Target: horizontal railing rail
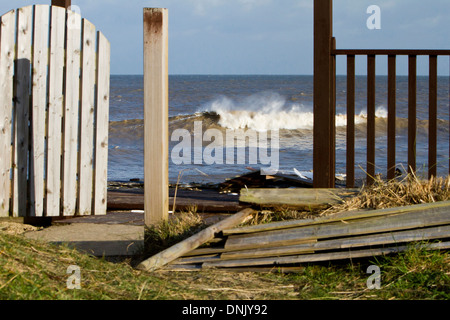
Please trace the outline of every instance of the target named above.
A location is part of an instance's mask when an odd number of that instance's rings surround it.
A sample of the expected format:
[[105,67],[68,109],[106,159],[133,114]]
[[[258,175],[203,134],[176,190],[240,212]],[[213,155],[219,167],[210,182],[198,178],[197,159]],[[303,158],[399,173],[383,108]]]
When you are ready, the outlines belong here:
[[450,55],[450,50],[434,49],[336,49],[331,51],[331,55]]

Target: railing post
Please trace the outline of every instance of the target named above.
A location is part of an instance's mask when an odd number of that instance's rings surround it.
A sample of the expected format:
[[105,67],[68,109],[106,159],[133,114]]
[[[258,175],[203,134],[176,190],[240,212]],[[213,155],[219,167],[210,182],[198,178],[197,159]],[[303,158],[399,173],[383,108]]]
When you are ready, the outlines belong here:
[[144,203],[145,209],[145,224],[148,226],[168,219],[169,188],[168,183],[168,145],[169,141],[168,122],[168,19],[168,9],[144,8],[144,127],[144,157],[145,199]]
[[375,116],[376,108],[375,104],[376,98],[376,55],[367,55],[367,69],[368,67],[367,76],[367,169],[366,167],[367,175],[367,184],[370,185],[374,182],[375,174],[375,144],[376,140],[375,131]]
[[66,8],[66,9],[70,7],[71,5],[71,0],[52,0],[51,5],[54,6],[58,6]]
[[429,179],[437,176],[437,55],[430,55],[429,58],[429,146],[428,157],[429,155],[428,166],[428,175]]
[[348,55],[347,58],[347,138],[347,170],[346,168],[347,176],[347,182],[346,184],[347,188],[354,188],[355,184],[355,55]]
[[389,55],[388,58],[388,135],[387,168],[387,179],[391,180],[395,178],[396,161],[396,94],[396,55]]
[[333,188],[335,184],[334,179],[335,174],[334,170],[335,164],[335,108],[333,104],[333,61],[331,53],[333,46],[332,5],[332,0],[314,0],[314,131],[313,156],[314,188]]
[[416,108],[417,100],[416,102],[417,79],[417,59],[416,55],[409,55],[408,62],[408,173],[415,173],[416,169],[416,130],[417,126],[416,121]]

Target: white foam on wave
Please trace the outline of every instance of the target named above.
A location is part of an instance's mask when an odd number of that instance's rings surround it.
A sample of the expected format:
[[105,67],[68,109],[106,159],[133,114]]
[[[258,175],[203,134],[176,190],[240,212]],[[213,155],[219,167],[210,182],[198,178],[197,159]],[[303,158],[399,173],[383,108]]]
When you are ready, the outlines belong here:
[[[206,105],[203,111],[214,112],[220,116],[219,124],[223,127],[235,130],[240,129],[251,129],[257,131],[282,130],[280,129],[295,130],[313,130],[314,117],[311,106],[306,106],[302,104],[289,102],[283,97],[277,93],[269,92],[263,92],[242,99],[241,101],[235,101],[225,96],[216,99]],[[347,122],[347,115],[339,113],[336,117],[336,126],[346,126]],[[367,120],[367,116],[365,112],[361,112],[359,115],[355,115],[355,124],[365,123]],[[383,106],[376,109],[376,117],[383,118],[387,118],[387,111]]]

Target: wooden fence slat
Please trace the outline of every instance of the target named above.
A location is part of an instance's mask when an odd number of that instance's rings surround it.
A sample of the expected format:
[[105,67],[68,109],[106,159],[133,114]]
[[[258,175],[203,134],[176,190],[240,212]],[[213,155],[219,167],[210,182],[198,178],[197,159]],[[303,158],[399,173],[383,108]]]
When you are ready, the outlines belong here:
[[387,141],[388,139],[387,154],[387,179],[391,180],[395,178],[396,160],[396,55],[389,55],[388,58],[388,133]]
[[367,175],[367,182],[369,185],[373,182],[375,175],[375,107],[376,109],[375,102],[376,97],[375,86],[376,82],[375,77],[375,71],[376,55],[368,55],[367,66],[368,69],[367,74],[367,169],[366,167]]
[[17,24],[17,55],[15,81],[15,106],[16,110],[15,115],[15,124],[16,128],[15,132],[14,149],[15,153],[14,160],[14,172],[13,177],[14,181],[13,202],[13,208],[12,213],[15,217],[19,216],[23,217],[27,215],[28,174],[29,125],[30,93],[30,78],[32,30],[32,20],[33,6],[29,6],[18,9]]
[[350,54],[347,58],[347,171],[347,188],[354,188],[355,184],[355,56]]
[[410,173],[416,171],[416,107],[417,67],[417,57],[414,55],[410,55],[408,59],[409,70],[408,73],[409,80],[408,81],[408,172]]
[[78,185],[77,177],[78,173],[78,149],[79,127],[80,81],[81,51],[81,16],[73,11],[67,10],[67,22],[66,26],[67,30],[66,53],[65,94],[64,123],[63,172],[64,181],[63,179],[62,203],[63,216],[71,216],[75,215]]
[[96,47],[96,33],[95,26],[87,20],[83,18],[83,33],[82,48],[83,52],[82,59],[81,94],[81,114],[80,133],[79,168],[78,193],[78,206],[80,215],[90,215],[92,211],[93,183],[93,142],[95,95],[95,89]]
[[30,161],[30,200],[31,204],[30,209],[30,215],[39,217],[44,215],[44,175],[45,141],[45,128],[47,96],[47,77],[48,55],[49,19],[49,6],[45,5],[36,5],[34,13],[33,59],[32,114],[32,145]]
[[150,225],[168,219],[168,204],[169,200],[168,179],[169,158],[168,153],[169,132],[168,125],[168,10],[157,8],[144,8],[144,112],[145,134],[144,142],[145,158],[144,162],[145,196],[144,204],[145,210],[145,224]]
[[16,16],[14,9],[1,17],[0,36],[1,41],[0,56],[0,130],[0,217],[9,216],[11,191],[12,187],[10,178],[12,163],[12,150],[11,146],[12,132],[12,121],[13,109],[12,105],[13,93],[13,77],[14,67],[15,45],[14,32]]
[[63,79],[64,59],[65,37],[65,31],[66,9],[52,5],[51,10],[50,50],[49,72],[48,109],[48,126],[47,149],[46,188],[46,216],[60,216],[61,167],[62,141],[61,127],[63,110]]
[[102,33],[98,31],[97,70],[97,99],[96,126],[95,165],[94,202],[94,210],[93,214],[98,215],[105,215],[107,210],[107,180],[108,142],[109,118],[109,96],[110,62],[110,44]]
[[431,55],[429,58],[429,136],[428,167],[428,174],[429,178],[437,175],[437,56]]

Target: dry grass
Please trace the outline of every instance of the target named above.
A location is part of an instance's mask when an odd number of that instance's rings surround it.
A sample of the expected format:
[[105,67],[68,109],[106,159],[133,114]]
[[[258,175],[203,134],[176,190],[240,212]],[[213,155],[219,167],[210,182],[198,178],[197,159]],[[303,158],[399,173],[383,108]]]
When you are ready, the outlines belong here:
[[368,209],[381,209],[411,205],[426,203],[431,203],[439,201],[445,201],[450,200],[450,176],[444,177],[433,177],[428,180],[419,179],[416,174],[409,174],[401,180],[395,180],[385,181],[377,177],[372,185],[363,187],[360,193],[355,197],[347,199],[340,204],[336,205],[325,211],[321,214],[327,214],[345,211]]
[[366,185],[362,187],[360,192],[357,196],[343,199],[341,203],[332,206],[325,210],[316,210],[300,211],[286,207],[280,207],[269,210],[261,210],[255,215],[253,219],[245,223],[245,225],[253,225],[269,223],[278,221],[299,219],[312,218],[346,211],[361,210],[371,210],[382,209],[442,201],[450,200],[450,176],[444,177],[433,177],[429,180],[425,179],[420,179],[416,174],[409,174],[402,178],[386,181],[377,176],[372,185]]
[[206,227],[202,218],[197,212],[197,207],[193,207],[188,210],[175,214],[171,215],[169,219],[158,224],[145,229],[145,236],[146,248],[142,255],[147,257],[155,254],[197,233]]

